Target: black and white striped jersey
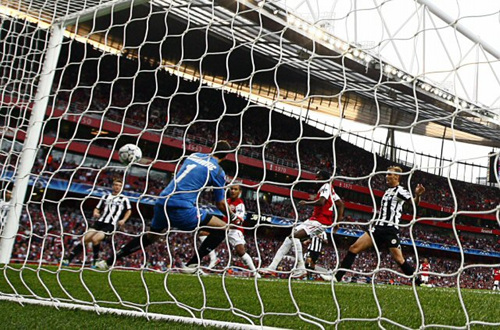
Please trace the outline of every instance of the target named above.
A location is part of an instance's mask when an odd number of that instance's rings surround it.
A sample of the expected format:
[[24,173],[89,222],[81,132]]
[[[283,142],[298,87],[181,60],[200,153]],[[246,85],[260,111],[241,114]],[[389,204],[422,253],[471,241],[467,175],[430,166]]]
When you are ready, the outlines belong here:
[[311,242],[308,248],[308,251],[313,252],[322,252],[323,242],[327,240],[327,236],[325,232],[321,232],[323,233],[320,235],[314,236],[311,238]]
[[403,204],[407,201],[411,199],[411,195],[409,191],[405,188],[401,186],[394,187],[388,188],[382,198],[382,202],[377,221],[375,222],[375,226],[388,226],[392,227],[399,228],[398,225],[402,216]]
[[122,219],[124,214],[127,210],[131,210],[131,205],[128,197],[121,194],[117,195],[113,195],[112,193],[108,193],[103,196],[96,207],[101,211],[101,217],[96,221],[102,222],[108,224],[116,225],[116,222]]

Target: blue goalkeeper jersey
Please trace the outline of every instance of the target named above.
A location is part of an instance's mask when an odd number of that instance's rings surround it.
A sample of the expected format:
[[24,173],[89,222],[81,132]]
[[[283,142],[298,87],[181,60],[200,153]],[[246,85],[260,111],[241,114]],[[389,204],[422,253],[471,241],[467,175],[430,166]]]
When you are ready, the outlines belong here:
[[223,188],[226,183],[225,173],[218,163],[217,159],[207,154],[201,153],[193,153],[184,162],[181,168],[160,195],[160,199],[157,200],[156,204],[164,204],[167,199],[167,207],[182,208],[190,208],[195,206],[198,196],[203,189],[213,188],[214,196],[217,203],[225,199],[225,192]]

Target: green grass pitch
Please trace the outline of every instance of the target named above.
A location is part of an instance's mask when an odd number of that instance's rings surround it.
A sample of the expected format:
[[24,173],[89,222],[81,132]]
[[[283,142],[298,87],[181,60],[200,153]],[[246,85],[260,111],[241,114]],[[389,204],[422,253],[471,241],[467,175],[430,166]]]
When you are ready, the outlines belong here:
[[[500,295],[486,290],[479,290],[434,288],[399,286],[348,284],[335,284],[332,289],[331,283],[291,280],[259,279],[256,283],[253,279],[216,276],[199,277],[192,275],[113,270],[110,274],[88,269],[64,269],[58,273],[56,268],[24,268],[21,273],[20,268],[3,267],[0,277],[0,288],[2,295],[14,292],[9,283],[16,288],[18,294],[29,298],[35,295],[46,298],[52,297],[67,302],[72,299],[97,304],[103,307],[132,309],[136,308],[146,309],[150,312],[184,316],[194,315],[208,319],[229,321],[248,324],[250,320],[259,325],[297,329],[311,329],[319,327],[305,320],[315,322],[326,328],[355,329],[373,329],[381,327],[393,330],[402,327],[415,328],[432,325],[463,327],[471,322],[478,327],[482,321],[500,327]],[[196,326],[162,321],[151,321],[141,318],[105,314],[32,305],[21,306],[11,302],[0,302],[2,328],[80,328],[84,325],[88,328],[170,328],[188,329]],[[418,306],[417,297],[421,304],[421,311]]]

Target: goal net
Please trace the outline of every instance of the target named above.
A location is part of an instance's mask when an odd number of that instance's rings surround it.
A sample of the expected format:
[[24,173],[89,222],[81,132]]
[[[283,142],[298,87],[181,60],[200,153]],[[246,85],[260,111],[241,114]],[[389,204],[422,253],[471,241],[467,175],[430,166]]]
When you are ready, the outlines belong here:
[[[499,307],[491,290],[499,290],[500,268],[499,109],[499,47],[475,29],[498,24],[498,8],[458,4],[441,8],[427,1],[336,1],[326,6],[320,1],[169,1],[165,0],[63,1],[0,1],[0,9],[0,221],[0,299],[25,304],[35,304],[202,325],[237,328],[272,327],[284,328],[431,327],[467,328],[477,324],[500,326],[499,314],[483,310],[486,303]],[[227,140],[233,150],[221,165],[228,178],[223,187],[227,199],[241,198],[245,205],[240,242],[226,226],[225,239],[211,254],[203,258],[195,274],[183,274],[187,262],[202,249],[200,237],[212,233],[199,226],[190,231],[169,225],[155,244],[145,245],[160,194],[171,181],[179,183],[182,164],[194,153],[210,153],[216,141]],[[299,202],[319,200],[318,189],[329,182],[342,202],[331,204],[333,224],[324,224],[325,235],[292,239],[320,206]],[[371,230],[388,211],[399,220],[398,238],[408,274],[392,258],[385,241],[376,241]],[[392,165],[401,168],[400,184],[411,196],[401,209],[382,210]],[[217,202],[218,188],[206,185],[195,191],[197,211],[224,218]],[[363,235],[377,244],[358,254],[352,266],[343,262],[357,239]],[[96,267],[138,237],[142,239],[137,252],[118,258],[105,270]],[[119,148],[129,143],[141,149],[143,158],[128,165],[120,162]],[[275,268],[273,260],[286,242],[291,242]],[[47,308],[48,318],[58,318],[58,309]],[[426,189],[416,205],[419,183]],[[240,187],[240,194],[231,198],[231,187]],[[118,197],[125,209],[116,212]],[[346,272],[340,282],[334,276]]]

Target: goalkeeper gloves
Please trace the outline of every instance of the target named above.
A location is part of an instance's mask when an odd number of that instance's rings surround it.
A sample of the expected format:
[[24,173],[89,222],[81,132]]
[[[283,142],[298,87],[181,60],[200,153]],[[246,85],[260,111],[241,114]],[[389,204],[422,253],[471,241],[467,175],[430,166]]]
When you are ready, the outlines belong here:
[[242,223],[243,223],[243,219],[235,214],[234,213],[230,215],[231,222],[232,224],[239,225]]

